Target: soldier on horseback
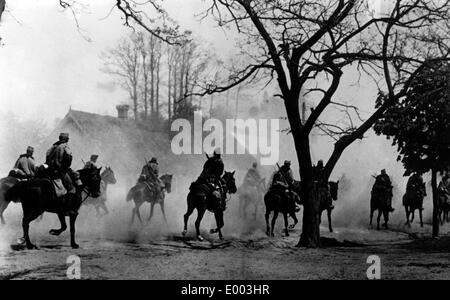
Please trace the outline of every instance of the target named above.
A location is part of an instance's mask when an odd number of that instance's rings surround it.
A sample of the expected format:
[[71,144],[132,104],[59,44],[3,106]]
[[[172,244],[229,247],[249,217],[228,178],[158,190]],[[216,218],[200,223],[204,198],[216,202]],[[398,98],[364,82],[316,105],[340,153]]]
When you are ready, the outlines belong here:
[[271,188],[276,189],[281,187],[282,188],[289,188],[293,183],[294,182],[293,175],[291,168],[291,162],[287,160],[285,160],[283,166],[282,166],[273,174],[271,184]]
[[99,156],[100,155],[94,154],[92,156],[91,154],[90,160],[87,162],[85,164],[83,168],[83,169],[87,169],[96,168],[97,170],[97,160]]
[[[422,176],[418,173],[414,173],[408,180],[406,188],[406,192],[409,193],[416,193],[420,194],[420,198],[426,196],[426,190],[424,182]],[[423,210],[423,208],[420,209]]]
[[377,176],[374,184],[372,189],[372,193],[376,192],[380,192],[386,194],[388,197],[388,207],[389,212],[393,212],[395,210],[392,206],[392,199],[393,195],[392,190],[393,188],[392,183],[385,169],[383,169],[382,171],[381,169],[381,174]]
[[19,179],[29,179],[34,177],[36,169],[33,155],[34,151],[34,147],[28,146],[25,154],[20,155],[10,173],[10,176],[15,177]]
[[61,133],[59,137],[59,141],[53,144],[51,148],[47,151],[46,156],[46,161],[45,163],[48,167],[48,172],[51,179],[56,180],[58,179],[62,181],[62,184],[69,194],[76,194],[75,186],[81,186],[81,182],[79,178],[79,174],[75,172],[71,169],[72,158],[72,153],[68,145],[69,137],[69,133]]
[[252,165],[252,167],[250,168],[245,176],[244,181],[244,185],[254,187],[259,188],[262,181],[258,168],[257,169],[258,166],[256,162],[255,161]]
[[[319,190],[324,191],[322,192],[326,194],[327,199],[331,199],[330,191],[328,182],[326,179],[325,174],[325,170],[323,160],[319,160],[317,164],[317,166],[313,167],[313,180],[318,184]],[[333,206],[332,201],[329,201],[329,204],[327,204],[329,209],[334,209],[334,204]]]
[[158,162],[156,157],[153,157],[147,164],[143,166],[139,179],[139,182],[142,182],[148,184],[150,189],[154,191],[157,199],[160,199],[161,194],[164,187],[164,183],[160,180],[159,175],[159,167]]

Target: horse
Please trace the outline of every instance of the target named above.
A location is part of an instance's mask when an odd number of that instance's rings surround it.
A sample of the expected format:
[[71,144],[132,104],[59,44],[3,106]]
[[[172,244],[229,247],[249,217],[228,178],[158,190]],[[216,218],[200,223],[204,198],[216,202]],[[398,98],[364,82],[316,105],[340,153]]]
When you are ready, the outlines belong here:
[[153,215],[154,209],[155,204],[159,204],[165,221],[167,225],[167,221],[164,206],[165,192],[171,193],[171,188],[173,176],[172,174],[164,174],[160,178],[164,185],[159,198],[155,197],[155,193],[154,192],[147,183],[143,182],[138,183],[128,191],[126,198],[127,202],[134,200],[135,206],[132,211],[131,225],[132,223],[133,225],[135,216],[136,215],[141,223],[143,222],[140,213],[140,206],[146,202],[149,202],[151,206],[151,210],[147,223],[149,223]]
[[[266,209],[265,215],[266,227],[266,234],[273,237],[275,224],[279,213],[283,213],[285,227],[284,232],[285,232],[285,236],[289,236],[288,228],[288,218],[289,214],[294,220],[295,224],[289,227],[290,229],[294,228],[298,221],[295,214],[296,210],[296,203],[301,204],[297,191],[290,190],[286,190],[285,188],[280,186],[276,186],[271,189],[266,193],[264,197],[264,201]],[[269,224],[270,212],[274,212],[270,226]]]
[[320,221],[321,223],[321,217],[323,213],[323,211],[327,211],[328,224],[329,228],[329,232],[331,233],[333,232],[331,216],[331,213],[333,209],[332,206],[333,201],[337,201],[338,197],[339,183],[339,181],[335,182],[331,181],[329,182],[328,183],[328,190],[319,188],[320,213],[319,223]]
[[114,172],[111,167],[106,167],[104,171],[101,174],[101,179],[100,191],[101,193],[99,197],[97,198],[88,197],[83,203],[85,205],[92,205],[95,207],[97,215],[100,215],[100,209],[104,210],[105,215],[109,213],[108,209],[106,205],[107,197],[107,190],[108,184],[116,184],[117,180],[116,180]]
[[[416,188],[412,190],[407,190],[402,199],[403,206],[405,207],[406,219],[406,225],[411,227],[411,223],[414,221],[415,211],[416,209],[419,210],[420,226],[423,227],[423,219],[422,215],[423,207],[423,200],[425,196],[427,196],[425,188],[425,183],[422,187]],[[411,221],[410,218],[410,214],[411,216]]]
[[246,181],[237,189],[237,193],[239,198],[239,211],[244,219],[247,217],[247,211],[249,206],[252,206],[254,210],[254,219],[256,220],[257,216],[258,208],[261,203],[263,203],[263,197],[265,189],[265,179],[262,179],[258,184],[258,186],[246,184]]
[[186,236],[187,232],[187,224],[190,216],[196,208],[198,214],[195,223],[196,234],[199,241],[203,241],[204,239],[200,233],[200,225],[206,210],[213,212],[216,220],[217,228],[210,231],[211,234],[218,233],[220,241],[224,239],[221,230],[224,225],[223,214],[226,208],[226,204],[225,199],[227,194],[233,194],[237,192],[237,189],[234,176],[235,172],[226,172],[226,170],[221,179],[225,183],[219,197],[222,198],[221,201],[213,201],[217,198],[212,195],[216,192],[209,184],[197,182],[191,184],[190,191],[187,196],[187,211],[184,217],[184,229],[181,235]]
[[378,188],[372,189],[370,204],[370,226],[372,226],[372,222],[373,216],[374,211],[378,210],[377,225],[377,230],[380,230],[380,224],[381,214],[384,218],[384,222],[383,227],[388,230],[389,213],[390,213],[389,201],[392,196],[390,192],[386,190]]
[[[3,212],[5,211],[8,206],[10,202],[5,200],[5,195],[8,190],[20,181],[21,180],[15,177],[14,177],[9,176],[4,178],[0,179],[0,220],[2,225],[6,224],[5,220],[3,216]],[[16,202],[19,200],[15,200]]]
[[80,248],[75,239],[75,224],[79,209],[82,204],[82,194],[85,190],[89,196],[96,197],[100,196],[100,180],[101,182],[100,172],[101,168],[86,169],[79,170],[80,180],[82,184],[76,187],[74,194],[70,193],[58,198],[56,196],[55,188],[51,180],[44,178],[38,178],[19,182],[9,189],[5,195],[5,201],[10,202],[21,202],[23,211],[23,216],[22,225],[25,242],[28,249],[38,249],[31,241],[29,235],[29,224],[34,220],[45,212],[49,212],[57,214],[61,224],[61,229],[51,229],[49,233],[52,235],[58,236],[67,229],[65,217],[69,215],[70,223],[70,242],[73,249]]

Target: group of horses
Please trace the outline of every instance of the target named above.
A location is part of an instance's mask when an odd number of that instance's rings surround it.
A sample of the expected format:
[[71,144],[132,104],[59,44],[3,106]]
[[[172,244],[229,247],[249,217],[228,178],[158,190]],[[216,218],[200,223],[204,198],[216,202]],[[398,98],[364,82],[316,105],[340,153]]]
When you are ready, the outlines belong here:
[[[51,229],[49,233],[58,236],[67,229],[66,216],[70,221],[70,240],[72,248],[78,248],[75,238],[75,224],[81,205],[93,205],[99,216],[102,210],[107,215],[106,197],[108,185],[117,183],[113,169],[107,166],[101,173],[101,168],[82,169],[77,171],[83,184],[77,187],[75,193],[69,193],[60,199],[56,197],[55,189],[51,180],[45,176],[22,181],[13,177],[0,178],[0,222],[5,225],[3,213],[10,202],[22,203],[23,217],[22,224],[25,244],[27,248],[32,249],[37,248],[31,241],[29,235],[29,224],[45,212],[57,214],[61,224],[60,229]],[[224,214],[228,195],[237,193],[239,200],[239,210],[243,218],[247,219],[247,213],[250,208],[256,220],[259,206],[264,202],[265,210],[266,234],[273,237],[278,214],[282,214],[284,218],[284,235],[289,236],[289,229],[294,229],[298,222],[296,215],[304,201],[300,198],[302,183],[296,180],[289,188],[266,188],[265,179],[255,185],[243,184],[237,189],[234,172],[224,172],[222,177],[222,185],[217,192],[207,182],[194,182],[191,186],[187,198],[187,210],[184,216],[184,226],[182,235],[186,237],[188,220],[193,211],[197,209],[197,218],[195,222],[196,237],[200,242],[204,240],[200,230],[201,221],[208,210],[214,214],[217,228],[209,230],[211,234],[218,233],[219,238],[223,239]],[[164,207],[165,194],[171,192],[173,175],[165,174],[160,177],[163,187],[160,193],[156,193],[148,183],[139,182],[128,191],[126,201],[134,200],[135,206],[132,211],[131,224],[137,218],[142,223],[140,208],[147,201],[150,205],[150,214],[147,223],[152,219],[155,204],[159,204],[165,221],[167,223]],[[324,211],[327,211],[329,231],[333,232],[331,216],[333,207],[332,203],[338,199],[339,181],[335,182],[330,181],[326,187],[314,181],[311,193],[319,203],[319,221]],[[423,208],[423,200],[426,195],[425,185],[416,191],[407,191],[403,198],[403,203],[405,207],[407,226],[413,222],[415,211],[419,210],[420,224],[423,228],[422,212]],[[384,215],[384,222],[383,227],[388,228],[389,214],[389,197],[393,197],[391,193],[372,191],[370,203],[370,226],[374,212],[378,210],[377,229],[380,229],[380,218]],[[444,194],[440,193],[438,197],[439,201],[439,214],[441,222],[449,221],[450,206]],[[295,222],[289,226],[289,216]],[[212,195],[217,199],[221,201],[212,201]],[[271,222],[269,222],[271,212],[273,215]]]

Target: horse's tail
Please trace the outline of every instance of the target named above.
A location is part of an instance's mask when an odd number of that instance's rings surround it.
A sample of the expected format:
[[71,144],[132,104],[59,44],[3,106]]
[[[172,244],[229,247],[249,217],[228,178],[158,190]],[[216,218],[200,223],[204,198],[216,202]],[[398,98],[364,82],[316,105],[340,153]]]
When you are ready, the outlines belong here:
[[134,187],[130,189],[127,194],[126,198],[126,202],[127,202],[131,201],[134,197]]

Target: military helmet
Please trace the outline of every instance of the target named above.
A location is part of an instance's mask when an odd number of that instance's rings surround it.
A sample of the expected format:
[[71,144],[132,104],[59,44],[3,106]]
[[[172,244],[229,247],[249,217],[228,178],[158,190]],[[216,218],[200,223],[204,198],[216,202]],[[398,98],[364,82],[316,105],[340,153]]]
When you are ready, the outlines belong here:
[[34,150],[35,149],[31,146],[28,146],[26,150],[28,152],[33,152]]
[[60,133],[59,138],[60,141],[67,141],[69,138],[69,133]]
[[153,163],[158,164],[157,159],[156,157],[152,157],[150,161],[150,163]]
[[323,160],[319,160],[318,162],[318,166],[321,167],[323,167],[324,163]]
[[255,161],[252,165],[253,168],[257,168],[258,165]]
[[291,165],[291,161],[287,160],[285,160],[284,163],[285,166],[290,166]]
[[100,156],[96,154],[92,154],[90,158],[91,160],[95,160]]

